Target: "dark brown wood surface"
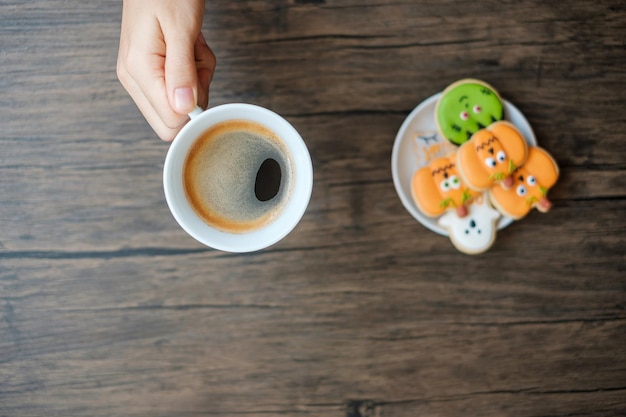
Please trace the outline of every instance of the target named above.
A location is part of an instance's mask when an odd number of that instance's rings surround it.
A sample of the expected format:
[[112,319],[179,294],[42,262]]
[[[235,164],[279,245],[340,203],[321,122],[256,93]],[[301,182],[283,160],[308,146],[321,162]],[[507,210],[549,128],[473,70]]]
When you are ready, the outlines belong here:
[[[290,0],[208,1],[203,30],[219,61],[211,92],[211,105],[239,101],[263,105],[285,116],[304,136],[314,163],[314,190],[308,210],[298,227],[279,244],[258,253],[238,255],[207,249],[185,234],[169,213],[162,190],[162,164],[169,145],[158,140],[115,77],[121,1],[12,0],[0,2],[0,416],[335,416],[339,417],[490,416],[614,416],[626,414],[626,177],[626,4],[622,1]],[[547,214],[534,213],[500,232],[493,248],[481,256],[467,256],[456,251],[447,239],[429,231],[410,216],[394,191],[390,159],[394,138],[404,119],[419,102],[466,76],[487,80],[526,114],[542,146],[556,156],[562,178],[550,192],[555,207]]]

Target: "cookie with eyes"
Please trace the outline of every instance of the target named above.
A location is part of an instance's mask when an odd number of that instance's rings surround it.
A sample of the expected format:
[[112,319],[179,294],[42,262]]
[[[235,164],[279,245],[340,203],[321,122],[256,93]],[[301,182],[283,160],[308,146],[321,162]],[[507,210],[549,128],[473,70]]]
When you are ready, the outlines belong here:
[[473,134],[495,122],[504,119],[504,106],[503,101],[497,91],[490,85],[482,81],[474,79],[463,79],[448,86],[443,92],[435,107],[435,118],[439,133],[455,145],[461,145],[470,139]]
[[462,181],[456,167],[456,152],[451,155],[434,159],[428,165],[418,169],[412,177],[411,190],[413,199],[417,207],[421,212],[430,217],[437,217],[449,210],[455,211],[459,217],[464,217],[467,213],[467,206],[478,193],[471,191]]
[[480,130],[473,135],[470,140],[462,145],[457,152],[457,164],[459,172],[464,182],[473,190],[484,191],[499,183],[506,189],[510,188],[513,183],[512,175],[516,168],[522,165],[526,159],[528,151],[528,146],[521,132],[511,123],[504,121],[492,123],[489,127]]
[[499,186],[492,187],[489,191],[489,198],[498,211],[515,219],[520,219],[528,214],[533,207],[545,213],[553,206],[546,196],[549,189],[555,185],[559,175],[559,168],[555,161],[549,153],[540,147],[530,147],[527,158],[523,165],[516,169],[512,176],[514,181],[511,187],[507,190]]
[[478,254],[487,251],[493,244],[495,240],[497,228],[497,221],[500,217],[500,213],[490,206],[485,194],[481,194],[473,199],[472,203],[468,205],[468,212],[466,216],[462,217],[457,216],[454,212],[450,211],[441,216],[438,223],[448,231],[451,241],[456,248],[460,251],[467,254]]

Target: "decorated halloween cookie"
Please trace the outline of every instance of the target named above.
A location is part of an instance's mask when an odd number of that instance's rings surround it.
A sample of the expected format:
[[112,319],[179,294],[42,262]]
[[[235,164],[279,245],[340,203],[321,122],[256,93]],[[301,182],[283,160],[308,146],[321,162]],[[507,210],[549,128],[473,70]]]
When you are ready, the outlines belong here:
[[495,209],[491,207],[485,194],[480,194],[472,200],[472,203],[468,205],[468,212],[466,216],[462,217],[457,216],[455,212],[451,211],[446,212],[439,220],[439,224],[447,230],[454,246],[460,251],[467,254],[474,254],[483,253],[491,247],[495,240],[497,227],[496,222],[500,218],[500,214]]
[[478,193],[471,191],[467,186],[463,184],[456,167],[456,153],[453,153],[448,156],[434,159],[428,165],[421,168],[416,171],[412,179],[411,188],[413,199],[419,210],[429,217],[435,217],[439,216],[450,209],[454,209],[457,216],[464,217],[467,213],[467,206]]
[[547,212],[552,206],[546,196],[547,192],[557,181],[559,174],[559,169],[556,163],[549,153],[539,147],[530,147],[527,158],[523,165],[517,168],[513,174],[513,185],[506,190],[499,186],[492,187],[489,191],[489,197],[494,206],[502,213],[515,219],[519,219],[525,216],[535,206],[540,212]]
[[514,125],[505,121],[500,121],[494,123],[487,128],[480,130],[473,135],[469,141],[464,143],[457,152],[457,166],[463,181],[471,188],[479,191],[486,190],[499,183],[506,189],[511,187],[513,183],[512,175],[516,168],[523,164],[526,159],[528,151],[528,146],[524,138]]
[[495,122],[504,119],[504,104],[496,90],[488,84],[482,81],[473,79],[463,79],[452,84],[445,89],[436,105],[435,112],[436,123],[440,134],[456,145],[461,145],[470,139],[473,134]]

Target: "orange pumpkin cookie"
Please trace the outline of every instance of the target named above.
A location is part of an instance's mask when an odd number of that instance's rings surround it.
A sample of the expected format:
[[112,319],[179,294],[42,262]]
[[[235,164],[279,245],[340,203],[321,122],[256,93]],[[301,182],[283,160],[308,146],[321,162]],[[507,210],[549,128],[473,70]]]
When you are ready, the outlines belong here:
[[416,171],[412,179],[411,187],[413,199],[420,211],[426,215],[432,217],[438,217],[449,209],[455,209],[459,217],[464,217],[467,213],[467,206],[474,197],[479,194],[472,191],[462,182],[456,167],[456,152],[447,157],[436,158],[427,165]]
[[547,192],[557,181],[559,174],[559,169],[556,163],[549,153],[538,147],[530,147],[527,158],[523,165],[517,168],[514,173],[512,187],[506,190],[499,186],[492,187],[489,191],[489,198],[498,211],[515,219],[523,218],[534,206],[542,212],[547,212],[552,205],[546,196]]
[[471,188],[478,191],[487,190],[498,182],[505,188],[512,186],[513,180],[510,174],[526,160],[528,149],[527,144],[523,136],[512,123],[504,121],[498,121],[472,135],[471,139],[460,147],[457,153],[457,167],[464,182]]

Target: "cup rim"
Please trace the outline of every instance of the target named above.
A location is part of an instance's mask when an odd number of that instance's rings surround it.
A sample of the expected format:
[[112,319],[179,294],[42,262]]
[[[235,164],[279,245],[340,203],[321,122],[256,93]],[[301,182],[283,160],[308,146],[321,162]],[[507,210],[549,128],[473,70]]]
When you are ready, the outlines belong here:
[[[303,216],[309,203],[312,192],[313,174],[311,157],[304,141],[295,128],[284,118],[271,110],[257,105],[245,103],[227,103],[207,109],[192,116],[191,120],[183,127],[171,144],[166,155],[163,174],[163,184],[167,205],[178,224],[191,236],[202,244],[222,251],[239,253],[256,251],[269,247],[282,239],[294,229]],[[292,185],[291,196],[275,219],[260,228],[245,233],[234,233],[222,231],[204,222],[195,212],[185,197],[182,177],[184,162],[191,146],[201,134],[214,124],[224,121],[246,119],[259,123],[273,131],[280,137],[288,152],[292,167]]]

